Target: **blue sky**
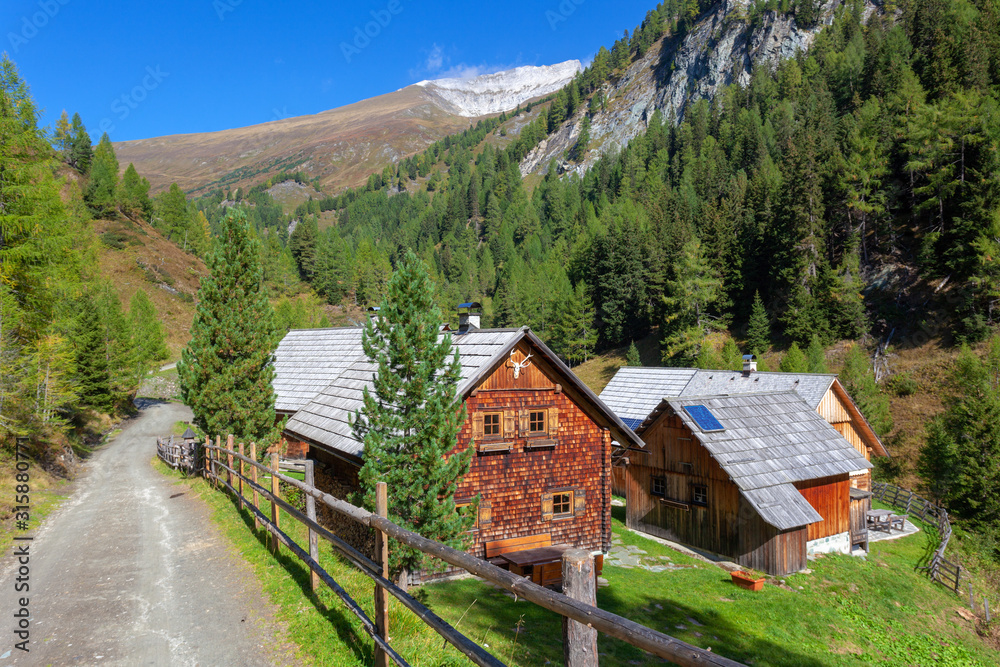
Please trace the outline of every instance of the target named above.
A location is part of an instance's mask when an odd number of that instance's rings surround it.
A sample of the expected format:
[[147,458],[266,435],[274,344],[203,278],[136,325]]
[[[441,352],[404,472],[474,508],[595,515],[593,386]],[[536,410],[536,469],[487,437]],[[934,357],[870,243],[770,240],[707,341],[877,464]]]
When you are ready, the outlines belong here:
[[632,30],[656,1],[619,0],[613,3],[590,0],[511,1],[498,3],[417,2],[413,0],[363,0],[356,2],[266,2],[262,0],[171,0],[156,2],[72,0],[3,0],[0,9],[0,48],[11,56],[44,112],[42,123],[51,127],[63,109],[80,114],[96,144],[103,126],[114,141],[232,128],[322,111],[395,90],[423,79],[490,72],[521,65],[546,65],[573,59],[588,60],[602,44],[609,47],[624,29]]

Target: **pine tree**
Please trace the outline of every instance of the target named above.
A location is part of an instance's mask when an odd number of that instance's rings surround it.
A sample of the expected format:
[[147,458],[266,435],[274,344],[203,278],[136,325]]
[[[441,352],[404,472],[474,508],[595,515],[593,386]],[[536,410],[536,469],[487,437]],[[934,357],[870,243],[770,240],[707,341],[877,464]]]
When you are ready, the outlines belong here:
[[[450,337],[438,334],[443,315],[434,302],[434,287],[422,262],[410,251],[391,279],[377,318],[369,319],[362,333],[362,346],[368,359],[379,367],[371,389],[365,388],[362,408],[351,421],[355,437],[364,443],[363,464],[359,474],[361,500],[366,507],[374,509],[376,483],[385,481],[389,488],[389,519],[424,536],[459,549],[464,546],[464,533],[471,525],[471,517],[457,513],[453,497],[457,484],[468,470],[474,446],[455,453],[458,433],[467,416],[464,405],[455,393],[462,372],[456,349],[453,354]],[[396,574],[422,567],[435,567],[420,552],[398,545],[390,549],[390,569]]]
[[106,132],[102,137],[94,153],[93,161],[90,170],[90,179],[86,193],[87,203],[98,217],[110,218],[115,216],[117,212],[119,185],[119,164],[109,137]]
[[770,324],[769,319],[758,289],[755,293],[747,331],[747,348],[753,353],[760,356],[770,348]]
[[806,356],[799,347],[797,343],[793,342],[779,365],[779,370],[783,372],[796,373],[804,373],[809,371],[809,363]]
[[632,367],[638,367],[642,365],[638,349],[634,341],[632,341],[626,355],[626,365]]
[[814,334],[806,351],[806,355],[808,362],[808,372],[813,373],[829,373],[829,369],[826,363],[825,353],[825,349],[818,335]]
[[275,424],[272,358],[278,341],[273,312],[264,289],[258,240],[242,210],[229,209],[220,224],[221,228],[213,250],[206,262],[211,275],[202,278],[190,341],[183,351],[178,366],[182,396],[195,415],[195,422],[205,433],[223,435],[233,433],[237,438],[267,446],[279,436]]

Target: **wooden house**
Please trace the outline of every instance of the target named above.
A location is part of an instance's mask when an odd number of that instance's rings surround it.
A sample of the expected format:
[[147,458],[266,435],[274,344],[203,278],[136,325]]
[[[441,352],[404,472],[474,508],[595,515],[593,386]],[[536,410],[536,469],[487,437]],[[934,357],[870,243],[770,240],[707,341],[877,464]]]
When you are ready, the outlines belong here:
[[[635,428],[650,415],[664,397],[724,395],[784,391],[794,391],[813,409],[825,419],[869,462],[875,456],[889,456],[888,452],[834,374],[758,372],[754,360],[747,359],[744,371],[709,370],[689,368],[625,367],[620,369],[599,396],[630,427]],[[871,471],[867,468],[852,471],[850,478],[851,487],[871,491]],[[625,495],[626,467],[616,467],[613,476],[613,489],[616,494]]]
[[[459,485],[454,498],[461,506],[480,496],[470,552],[486,558],[488,545],[513,540],[520,544],[567,544],[602,553],[610,547],[611,456],[614,442],[641,448],[639,438],[528,329],[477,329],[475,319],[464,318],[458,330],[442,332],[458,351],[462,370],[458,394],[468,410],[454,452],[475,446],[470,469]],[[290,416],[283,433],[291,449],[300,449],[316,462],[316,485],[341,498],[358,488],[358,472],[363,462],[363,446],[353,435],[349,419],[361,406],[363,388],[370,385],[376,369],[361,351],[361,328],[290,331],[275,353],[277,408]]]
[[851,474],[872,466],[844,437],[795,391],[786,391],[662,399],[636,427],[636,432],[645,442],[646,453],[631,454],[626,477],[626,523],[632,528],[727,557],[742,565],[780,576],[806,568],[807,553],[851,550]]

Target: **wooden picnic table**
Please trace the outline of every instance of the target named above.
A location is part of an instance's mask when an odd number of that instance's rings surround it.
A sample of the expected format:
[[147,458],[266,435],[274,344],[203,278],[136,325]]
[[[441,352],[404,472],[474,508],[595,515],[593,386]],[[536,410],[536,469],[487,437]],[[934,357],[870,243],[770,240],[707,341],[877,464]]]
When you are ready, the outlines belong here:
[[572,545],[560,544],[503,553],[498,557],[510,563],[510,571],[521,576],[530,577],[533,582],[543,586],[561,582],[562,562],[563,553]]
[[890,518],[892,513],[891,510],[876,509],[866,511],[866,522],[876,529],[885,529],[887,532],[891,532]]

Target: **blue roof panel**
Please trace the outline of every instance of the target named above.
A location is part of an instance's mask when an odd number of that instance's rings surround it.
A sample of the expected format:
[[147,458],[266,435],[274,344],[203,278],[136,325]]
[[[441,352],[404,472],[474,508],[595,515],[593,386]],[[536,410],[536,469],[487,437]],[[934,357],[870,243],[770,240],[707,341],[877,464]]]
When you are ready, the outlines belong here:
[[703,405],[686,405],[682,407],[691,417],[704,433],[723,431],[726,429],[723,426],[707,407]]

